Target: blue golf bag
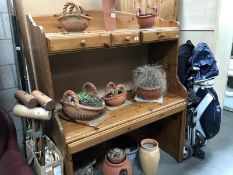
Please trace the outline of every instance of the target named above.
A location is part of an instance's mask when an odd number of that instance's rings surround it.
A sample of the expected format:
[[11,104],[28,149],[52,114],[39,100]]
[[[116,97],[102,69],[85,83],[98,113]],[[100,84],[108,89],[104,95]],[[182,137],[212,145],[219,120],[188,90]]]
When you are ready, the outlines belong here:
[[[205,145],[207,140],[212,138],[218,133],[220,129],[221,119],[221,108],[218,99],[218,97],[213,87],[214,83],[214,79],[219,73],[214,56],[209,48],[206,43],[200,43],[194,48],[190,40],[185,43],[179,47],[179,54],[178,75],[181,81],[186,88],[188,92],[188,101],[187,122],[184,151],[184,159],[186,159],[192,155],[200,158],[204,158],[205,154],[201,148]],[[186,69],[186,74],[182,73],[180,69]],[[183,65],[188,65],[186,67]]]

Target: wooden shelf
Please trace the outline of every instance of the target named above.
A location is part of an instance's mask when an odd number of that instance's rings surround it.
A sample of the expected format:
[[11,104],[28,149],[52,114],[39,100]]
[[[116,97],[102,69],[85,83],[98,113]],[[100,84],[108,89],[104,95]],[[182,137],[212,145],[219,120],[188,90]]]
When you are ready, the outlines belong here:
[[120,108],[116,110],[106,112],[107,119],[96,128],[83,125],[61,119],[62,127],[63,125],[64,131],[65,141],[68,146],[68,151],[72,154],[76,152],[80,151],[117,136],[138,128],[144,126],[148,124],[164,118],[172,114],[182,111],[186,108],[186,103],[185,98],[169,93],[164,97],[164,101],[162,104],[156,103],[152,103],[134,102],[131,105]]
[[103,12],[99,11],[90,11],[86,13],[93,18],[88,27],[83,33],[67,33],[59,25],[56,15],[32,17],[27,15],[28,28],[30,35],[30,45],[33,58],[36,81],[37,88],[56,100],[60,99],[65,90],[69,89],[78,90],[85,81],[91,81],[99,88],[103,88],[109,80],[117,82],[123,82],[127,85],[130,84],[127,74],[137,66],[147,63],[155,64],[153,63],[161,64],[167,75],[168,87],[168,92],[162,104],[154,103],[144,103],[134,102],[130,105],[111,111],[106,111],[107,119],[97,127],[90,127],[60,119],[57,110],[51,120],[46,123],[46,134],[54,141],[65,157],[65,166],[67,175],[73,175],[74,173],[72,156],[81,151],[131,131],[142,131],[143,135],[147,137],[147,133],[152,130],[150,136],[157,139],[161,147],[178,161],[182,161],[185,125],[187,92],[178,80],[177,73],[177,60],[179,29],[179,23],[175,21],[168,21],[157,18],[153,27],[149,29],[139,29],[136,17],[136,15],[122,12],[116,12],[116,18],[117,30],[109,32],[104,30]]

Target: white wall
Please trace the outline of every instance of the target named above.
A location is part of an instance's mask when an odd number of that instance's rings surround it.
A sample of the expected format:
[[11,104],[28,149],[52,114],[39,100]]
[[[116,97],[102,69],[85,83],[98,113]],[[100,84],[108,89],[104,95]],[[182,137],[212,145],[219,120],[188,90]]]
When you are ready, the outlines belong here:
[[180,39],[180,43],[185,43],[186,40],[189,39],[193,42],[194,45],[198,45],[196,44],[201,41],[207,43],[211,49],[214,49],[215,38],[216,22],[218,21],[217,17],[218,1],[214,0],[204,0],[206,1],[200,0],[194,0],[196,1],[188,0],[180,0],[179,9],[179,18],[181,33]]
[[215,88],[218,94],[221,105],[223,105],[225,87],[227,78],[227,73],[230,55],[231,46],[232,40],[232,34],[233,30],[230,24],[233,20],[231,19],[233,16],[232,10],[233,4],[232,0],[196,0],[195,1],[189,0],[180,0],[179,17],[181,28],[180,44],[185,43],[186,39],[190,39],[195,46],[199,42],[206,42],[214,53],[216,58],[218,67],[220,71],[220,75],[216,79]]
[[233,1],[231,0],[222,0],[220,1],[219,14],[219,21],[216,33],[215,55],[217,59],[219,68],[220,70],[220,75],[217,77],[216,82],[215,88],[220,96],[220,99],[222,105],[223,103],[225,90],[227,79],[228,66],[229,66],[231,51],[232,46],[233,30],[233,21],[232,16],[233,18]]

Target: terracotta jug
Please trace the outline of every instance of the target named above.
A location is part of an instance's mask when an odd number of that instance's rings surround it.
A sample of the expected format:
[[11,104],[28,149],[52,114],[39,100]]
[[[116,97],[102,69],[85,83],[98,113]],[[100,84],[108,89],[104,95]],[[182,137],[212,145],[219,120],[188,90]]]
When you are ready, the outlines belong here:
[[158,144],[158,142],[153,139],[145,139],[141,141],[141,143],[139,151],[139,160],[141,168],[145,175],[156,175],[156,173],[160,158],[160,150]]
[[132,175],[132,167],[131,163],[128,159],[127,155],[122,151],[124,150],[117,148],[116,148],[109,150],[109,151],[106,156],[103,165],[103,175]]
[[116,7],[115,9],[117,1],[118,0],[102,0],[102,4],[104,16],[105,30],[110,31],[116,30]]

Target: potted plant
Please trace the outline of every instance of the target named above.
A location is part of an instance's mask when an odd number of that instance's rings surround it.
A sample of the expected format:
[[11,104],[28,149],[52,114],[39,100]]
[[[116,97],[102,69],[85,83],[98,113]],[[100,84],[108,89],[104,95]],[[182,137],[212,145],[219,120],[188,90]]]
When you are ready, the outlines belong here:
[[130,162],[127,157],[127,156],[123,151],[123,150],[118,148],[114,148],[109,150],[105,158],[103,165],[103,175],[132,175],[132,166]]
[[63,112],[70,118],[74,120],[80,120],[89,121],[99,117],[104,111],[105,104],[102,98],[99,97],[97,91],[97,90],[93,83],[87,82],[83,85],[82,91],[76,94],[74,91],[69,90],[65,92],[61,101]]
[[137,95],[141,98],[147,100],[155,99],[163,95],[165,95],[167,88],[166,74],[161,65],[144,65],[136,68],[133,72],[133,81],[134,89]]
[[153,7],[155,8],[152,8],[152,12],[150,13],[144,13],[146,14],[141,13],[141,9],[139,8],[137,8],[136,13],[137,20],[140,27],[140,28],[144,29],[145,28],[150,28],[154,25],[155,19],[155,18],[157,15],[157,7]]
[[106,86],[105,91],[105,95],[103,97],[104,100],[107,105],[112,106],[117,106],[123,104],[126,100],[127,93],[125,89],[125,86],[122,84],[114,85],[116,84],[112,82],[108,82],[108,84]]

